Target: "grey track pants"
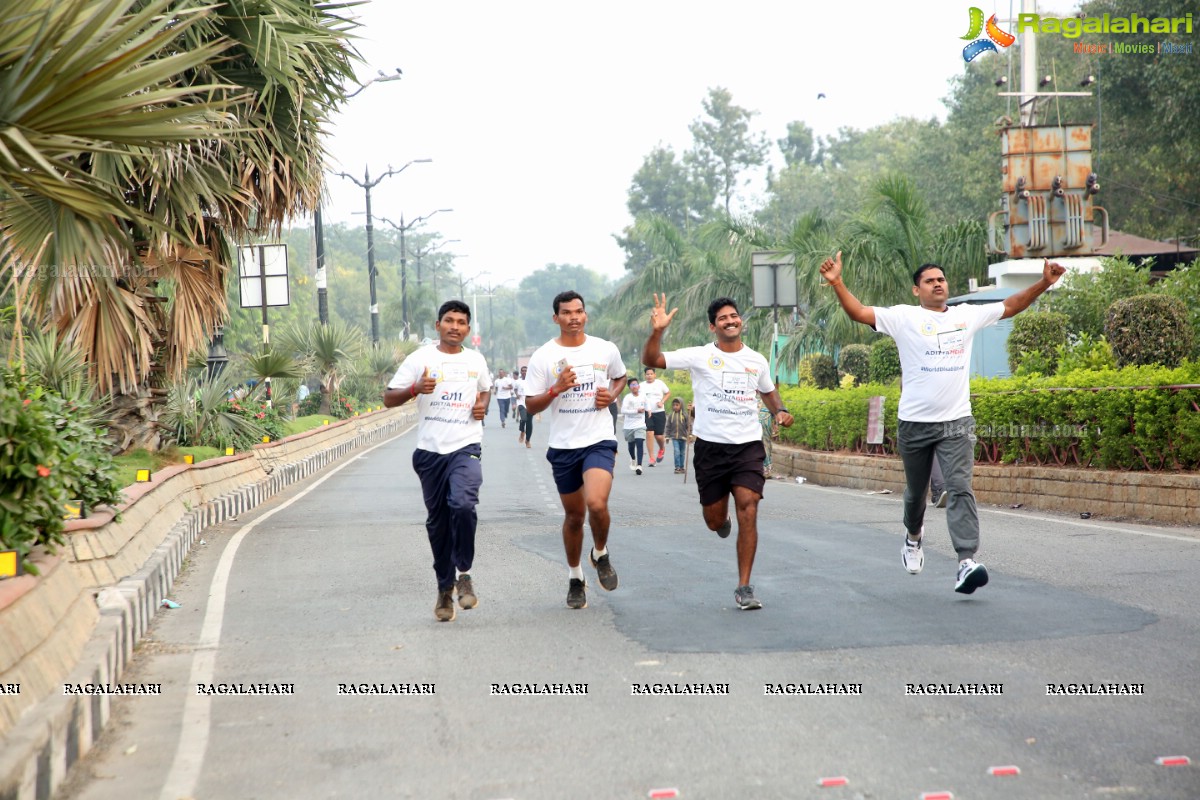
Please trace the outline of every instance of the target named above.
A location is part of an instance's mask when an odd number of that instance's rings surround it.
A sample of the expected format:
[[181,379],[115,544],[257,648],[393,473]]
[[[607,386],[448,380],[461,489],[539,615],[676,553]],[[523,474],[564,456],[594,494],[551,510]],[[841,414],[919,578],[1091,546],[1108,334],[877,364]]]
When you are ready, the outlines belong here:
[[904,526],[911,535],[921,530],[927,506],[927,496],[934,457],[938,459],[944,479],[944,488],[948,493],[946,513],[951,540],[959,559],[973,558],[979,547],[979,524],[975,498],[972,489],[975,438],[973,417],[969,416],[957,420],[935,423],[900,421],[898,429],[898,445],[906,476],[906,488],[904,494]]

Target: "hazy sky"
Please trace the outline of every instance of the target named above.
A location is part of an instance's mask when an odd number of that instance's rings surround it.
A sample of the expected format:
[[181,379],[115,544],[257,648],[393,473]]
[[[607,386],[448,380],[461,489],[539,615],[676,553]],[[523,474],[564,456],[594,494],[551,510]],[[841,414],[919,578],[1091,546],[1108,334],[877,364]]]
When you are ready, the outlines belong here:
[[[612,237],[631,222],[625,205],[631,178],[655,144],[671,145],[680,156],[692,144],[687,125],[699,116],[709,87],[724,86],[739,106],[758,112],[753,125],[773,142],[786,134],[787,122],[800,119],[825,136],[844,126],[864,129],[903,115],[943,118],[949,78],[963,71],[962,46],[971,4],[1006,19],[1010,3],[964,2],[902,3],[867,0],[821,3],[689,0],[608,0],[602,3],[373,0],[358,8],[360,48],[366,62],[359,80],[401,67],[404,79],[366,87],[335,122],[330,149],[341,169],[361,179],[366,166],[374,176],[416,159],[431,158],[381,182],[372,192],[374,214],[399,221],[449,207],[421,229],[462,241],[444,249],[465,255],[456,266],[468,278],[486,270],[481,285],[517,279],[550,263],[581,264],[614,278],[623,273],[623,256]],[[327,219],[363,224],[364,192],[345,178],[330,177]],[[1078,3],[1056,0],[1039,3],[1042,14],[1066,15]]]

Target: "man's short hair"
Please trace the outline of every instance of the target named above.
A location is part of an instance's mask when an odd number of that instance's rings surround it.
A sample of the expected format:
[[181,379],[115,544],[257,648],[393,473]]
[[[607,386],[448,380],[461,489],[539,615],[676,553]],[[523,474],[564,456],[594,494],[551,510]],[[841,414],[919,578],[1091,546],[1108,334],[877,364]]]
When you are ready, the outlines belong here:
[[441,305],[438,311],[437,321],[441,321],[447,312],[460,312],[466,315],[469,324],[471,320],[471,314],[469,306],[464,302],[460,300],[448,300]]
[[656,368],[652,367],[646,367],[644,370],[644,374],[647,374],[653,372],[657,375],[657,371]]
[[933,263],[924,263],[913,274],[913,282],[914,286],[920,286],[921,277],[926,270],[933,269],[938,269],[944,272],[941,266]]
[[731,305],[740,316],[740,312],[736,303],[732,298],[726,297],[721,297],[714,300],[709,304],[707,312],[710,324],[715,324],[716,317],[721,308]]
[[640,383],[636,377],[631,377],[627,382],[627,386],[640,385]]
[[558,315],[562,303],[568,302],[574,300],[579,300],[585,309],[587,307],[583,297],[577,291],[571,290],[567,290],[556,295],[553,300],[553,310],[555,315]]

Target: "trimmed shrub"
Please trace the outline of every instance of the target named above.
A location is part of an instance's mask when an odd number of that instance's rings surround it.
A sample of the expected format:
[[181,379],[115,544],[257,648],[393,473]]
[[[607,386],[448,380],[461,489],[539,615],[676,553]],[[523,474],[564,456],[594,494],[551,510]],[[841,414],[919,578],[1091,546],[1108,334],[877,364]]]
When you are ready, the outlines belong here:
[[1068,316],[1057,312],[1039,311],[1017,315],[1013,322],[1013,327],[1007,340],[1008,365],[1012,373],[1016,375],[1033,373],[1051,375],[1056,372],[1059,355],[1059,348],[1067,345]]
[[1105,334],[1118,367],[1133,365],[1159,365],[1171,368],[1177,367],[1193,350],[1194,334],[1186,306],[1177,298],[1160,295],[1139,295],[1114,302],[1109,308],[1105,325]]
[[1094,339],[1086,333],[1080,333],[1071,344],[1061,346],[1057,349],[1058,357],[1057,375],[1066,375],[1077,370],[1097,370],[1112,369],[1116,367],[1111,348],[1103,336]]
[[870,377],[870,348],[862,344],[850,344],[843,347],[839,354],[839,368],[842,373],[853,376],[857,384],[867,383]]
[[823,353],[810,353],[801,360],[797,368],[799,385],[808,386],[824,389],[833,389],[838,387],[838,377],[836,365],[832,357]]
[[890,337],[884,337],[874,342],[870,347],[869,366],[869,377],[871,383],[887,384],[901,377],[901,366],[897,346],[894,339]]

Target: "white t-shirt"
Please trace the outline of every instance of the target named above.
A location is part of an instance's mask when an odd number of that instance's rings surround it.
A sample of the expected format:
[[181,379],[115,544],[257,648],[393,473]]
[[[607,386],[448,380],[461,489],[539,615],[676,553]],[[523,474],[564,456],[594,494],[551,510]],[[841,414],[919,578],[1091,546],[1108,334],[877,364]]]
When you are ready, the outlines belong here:
[[641,383],[639,388],[640,394],[646,399],[647,413],[665,412],[664,400],[669,393],[669,387],[660,379],[656,378],[653,382],[646,381]]
[[700,439],[710,442],[730,444],[743,444],[762,439],[762,428],[758,418],[758,393],[766,394],[776,390],[769,373],[769,364],[763,356],[744,344],[740,350],[731,353],[720,350],[714,342],[700,347],[692,347],[664,353],[666,369],[688,369],[691,373],[696,416],[693,433]]
[[1003,302],[982,305],[960,304],[947,307],[946,311],[938,312],[911,305],[874,307],[877,330],[896,339],[902,370],[902,389],[898,412],[899,419],[912,422],[945,422],[970,415],[969,370],[973,337],[981,330],[998,322],[1005,311]]
[[435,343],[414,351],[402,363],[387,388],[410,388],[427,370],[438,381],[433,393],[417,395],[417,402],[419,418],[417,448],[441,454],[452,453],[467,445],[482,442],[482,422],[473,418],[472,411],[479,394],[490,390],[491,383],[484,357],[477,351],[464,348],[457,354],[443,353]]
[[623,398],[620,409],[623,419],[623,430],[646,430],[646,416],[647,405],[645,397],[640,394],[636,396],[630,393]]
[[496,399],[512,399],[514,387],[514,382],[511,376],[507,376],[497,379],[494,383],[494,391]]
[[525,400],[526,394],[525,387],[526,379],[522,378],[515,378],[513,381],[513,396],[516,400],[516,405],[523,408],[526,404]]
[[612,342],[588,335],[579,347],[564,347],[551,339],[532,355],[527,368],[525,393],[535,396],[545,393],[555,384],[560,373],[560,362],[566,362],[575,372],[577,386],[553,399],[549,408],[551,413],[548,446],[557,449],[580,449],[608,440],[614,440],[613,424],[608,408],[597,408],[595,402],[597,385],[608,389],[612,381],[626,376],[626,368],[617,348]]

